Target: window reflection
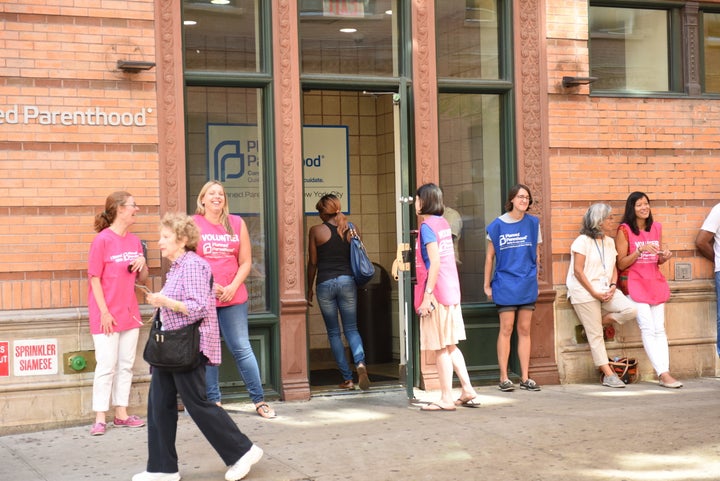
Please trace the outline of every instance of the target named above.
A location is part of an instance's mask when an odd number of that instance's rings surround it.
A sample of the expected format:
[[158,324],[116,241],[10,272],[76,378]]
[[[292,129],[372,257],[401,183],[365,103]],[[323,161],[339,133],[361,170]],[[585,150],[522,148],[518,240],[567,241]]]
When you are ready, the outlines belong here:
[[486,224],[502,213],[500,130],[500,119],[499,96],[474,94],[439,94],[439,116],[440,184],[444,193],[444,204],[449,208],[446,216],[453,230],[463,302],[484,302],[488,299],[483,291],[484,262],[486,249],[485,232]]
[[497,0],[445,0],[436,3],[437,67],[439,77],[487,79],[499,79],[499,50],[497,10]]
[[211,179],[221,180],[228,198],[228,204],[231,213],[240,214],[246,222],[252,245],[252,268],[246,283],[249,294],[249,309],[250,313],[267,312],[269,308],[267,294],[266,271],[265,213],[263,207],[265,195],[262,168],[263,155],[261,126],[262,89],[188,87],[186,109],[187,149],[187,207],[191,214],[195,212],[197,196],[204,183]]
[[185,70],[194,71],[258,72],[262,68],[257,57],[260,50],[260,37],[258,29],[258,6],[256,0],[183,0],[183,25],[185,57]]
[[614,90],[665,91],[669,90],[668,12],[664,10],[648,10],[628,8],[598,7],[590,7],[589,16],[589,40],[590,75],[599,79],[592,84],[592,90]]
[[720,13],[703,13],[703,32],[705,83],[705,92],[714,93],[720,93]]
[[397,30],[394,20],[397,16],[395,0],[299,0],[299,27],[301,66],[302,73],[307,74],[375,75],[382,76],[397,76]]

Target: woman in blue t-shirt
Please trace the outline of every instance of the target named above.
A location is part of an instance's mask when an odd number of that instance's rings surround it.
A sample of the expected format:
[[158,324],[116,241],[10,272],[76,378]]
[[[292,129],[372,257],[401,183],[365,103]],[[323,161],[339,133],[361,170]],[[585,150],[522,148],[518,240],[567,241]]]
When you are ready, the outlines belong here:
[[[508,377],[508,360],[510,352],[510,341],[517,312],[518,356],[520,361],[521,377],[520,387],[527,390],[539,391],[540,387],[535,381],[529,378],[529,363],[531,348],[531,320],[538,294],[537,266],[538,248],[541,239],[539,220],[527,212],[533,201],[528,187],[521,184],[511,187],[505,207],[506,213],[494,220],[487,228],[488,241],[484,273],[484,292],[498,307],[500,326],[497,343],[497,352],[500,375],[500,381],[498,388],[502,391],[512,391],[515,387]],[[495,260],[495,270],[491,280],[492,268]]]

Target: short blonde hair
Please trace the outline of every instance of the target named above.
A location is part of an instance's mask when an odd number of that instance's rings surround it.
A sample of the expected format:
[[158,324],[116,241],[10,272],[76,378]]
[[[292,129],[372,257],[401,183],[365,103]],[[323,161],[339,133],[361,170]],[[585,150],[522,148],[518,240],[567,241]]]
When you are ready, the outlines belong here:
[[200,239],[200,232],[192,217],[184,213],[176,212],[168,212],[163,217],[161,221],[161,226],[169,229],[176,235],[178,239],[187,239],[185,247],[187,251],[195,251]]

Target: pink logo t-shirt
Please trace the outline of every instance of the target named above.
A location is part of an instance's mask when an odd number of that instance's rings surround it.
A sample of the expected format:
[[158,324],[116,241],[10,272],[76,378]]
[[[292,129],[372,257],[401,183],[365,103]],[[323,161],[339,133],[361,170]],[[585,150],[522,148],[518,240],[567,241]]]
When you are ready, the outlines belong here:
[[[88,263],[88,278],[96,277],[100,278],[104,298],[109,311],[117,323],[113,330],[118,332],[141,327],[142,321],[134,285],[137,274],[128,272],[128,265],[137,257],[143,254],[140,238],[128,232],[124,237],[113,232],[109,227],[97,234],[90,247]],[[88,282],[88,304],[90,327],[91,334],[102,334],[101,314],[93,293],[91,282]]]
[[[246,227],[241,217],[234,215],[229,215],[229,220],[234,232],[230,235],[222,224],[211,224],[203,215],[195,215],[194,219],[200,230],[201,236],[196,252],[210,264],[214,282],[224,286],[230,284],[235,277],[239,268],[240,234]],[[244,282],[236,292],[232,300],[226,303],[217,302],[217,307],[221,307],[245,303],[249,296]]]

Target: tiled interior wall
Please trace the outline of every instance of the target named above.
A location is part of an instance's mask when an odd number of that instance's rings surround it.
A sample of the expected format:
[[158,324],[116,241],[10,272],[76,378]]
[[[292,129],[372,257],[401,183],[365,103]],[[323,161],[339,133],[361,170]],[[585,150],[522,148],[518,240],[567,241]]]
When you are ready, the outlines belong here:
[[[370,258],[389,273],[396,252],[395,199],[394,133],[392,95],[369,95],[358,92],[324,91],[310,91],[303,94],[303,123],[307,125],[343,125],[348,127],[349,136],[350,178],[350,207],[349,218],[358,226]],[[316,302],[313,302],[308,321],[309,349],[329,349],[325,326]],[[306,215],[305,239],[311,227],[321,222],[317,215]],[[373,319],[372,322],[393,323],[393,336],[397,339],[396,322],[390,319]],[[391,299],[396,298],[397,283],[391,281]],[[397,311],[395,299],[391,312]],[[394,347],[398,344],[395,338]]]
[[[395,255],[395,179],[392,95],[365,95],[360,92],[310,91],[303,95],[303,124],[308,125],[342,125],[348,127],[351,220],[358,225],[365,245],[372,260],[389,272]],[[258,124],[258,94],[255,89],[234,89],[190,87],[188,91],[187,105],[188,155],[188,187],[187,200],[190,211],[194,211],[197,194],[206,180],[207,123],[222,123]],[[329,349],[325,326],[315,301],[309,313],[308,333],[310,349]],[[261,238],[259,218],[246,216],[252,239]],[[251,312],[265,309],[263,299],[253,296]],[[305,239],[309,228],[320,221],[316,215],[307,215]],[[253,250],[254,265],[263,257],[262,246]],[[360,320],[360,322],[378,322],[398,324],[391,319]],[[396,297],[396,284],[392,280],[390,298]],[[398,310],[394,306],[390,312]]]

